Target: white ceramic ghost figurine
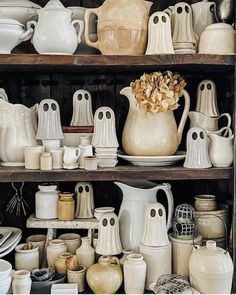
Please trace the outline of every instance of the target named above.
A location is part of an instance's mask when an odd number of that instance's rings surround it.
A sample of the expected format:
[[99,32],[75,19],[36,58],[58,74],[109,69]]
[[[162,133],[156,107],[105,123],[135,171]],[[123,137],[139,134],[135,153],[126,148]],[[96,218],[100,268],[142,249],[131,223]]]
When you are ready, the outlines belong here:
[[93,188],[90,182],[78,182],[75,187],[75,195],[77,200],[77,204],[75,216],[77,218],[93,218],[94,216],[93,212],[94,210],[94,201]]
[[92,142],[92,144],[95,148],[114,147],[114,148],[119,146],[116,134],[115,117],[113,110],[109,107],[101,107],[96,110],[94,117],[94,132]]
[[210,160],[208,149],[208,138],[205,129],[198,127],[193,127],[188,131],[187,136],[187,149],[186,158],[183,166],[186,168],[208,168],[212,167]]
[[122,249],[119,232],[119,223],[117,215],[114,213],[104,213],[101,217],[99,221],[98,234],[98,240],[96,248],[96,253],[100,254],[101,255],[117,255],[121,253]]
[[212,117],[217,117],[220,115],[217,104],[217,94],[216,87],[215,83],[211,80],[204,80],[199,83],[197,90],[197,101],[195,110],[202,113],[207,116]]
[[192,9],[190,5],[185,2],[179,2],[173,7],[171,15],[172,37],[174,47],[175,51],[181,53],[182,50],[188,50],[190,54],[196,52],[195,47],[195,46],[197,42],[197,37],[193,29],[193,20]]
[[91,95],[87,90],[79,89],[74,93],[73,98],[73,114],[70,126],[93,126],[93,121],[92,104],[92,100]]
[[40,102],[38,112],[38,128],[36,136],[36,139],[63,139],[63,135],[61,126],[60,113],[59,105],[58,104],[55,100],[51,99],[45,99]]
[[173,54],[175,53],[173,47],[171,33],[171,27],[170,18],[168,14],[164,12],[159,11],[152,14],[149,19],[148,30],[148,43],[147,47],[146,54]]

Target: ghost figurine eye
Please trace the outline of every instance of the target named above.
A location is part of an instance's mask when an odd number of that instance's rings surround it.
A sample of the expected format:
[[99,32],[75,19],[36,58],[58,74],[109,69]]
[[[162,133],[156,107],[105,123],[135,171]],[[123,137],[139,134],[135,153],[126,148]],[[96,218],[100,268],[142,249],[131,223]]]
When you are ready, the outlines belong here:
[[89,186],[87,184],[85,187],[85,191],[88,192],[89,192]]
[[78,190],[80,194],[81,193],[83,192],[83,187],[81,185]]
[[86,92],[85,94],[85,99],[88,100],[89,100],[89,96]]
[[205,83],[201,84],[200,89],[202,92],[205,88],[205,84],[203,84]]
[[106,113],[106,117],[107,119],[111,119],[111,114],[108,110]]
[[200,132],[200,138],[202,139],[206,138],[205,137],[203,132]]
[[105,228],[107,226],[108,222],[108,221],[105,217],[102,222],[102,224]]
[[180,14],[181,14],[183,10],[182,7],[178,7],[177,9],[177,13]]
[[52,110],[55,111],[57,110],[57,107],[55,103],[52,103],[51,106]]
[[83,94],[79,94],[78,96],[78,100],[81,101],[83,96],[81,95]]
[[193,132],[192,137],[193,140],[196,140],[198,136],[196,132]]
[[167,21],[167,19],[163,14],[162,18],[161,18],[163,23],[166,23]]
[[151,217],[155,217],[156,215],[156,210],[155,209],[151,209],[150,214]]
[[98,117],[99,120],[102,120],[103,118],[103,112],[99,112]]
[[157,16],[156,15],[153,19],[153,23],[156,24],[159,22],[159,17]]
[[43,105],[43,109],[46,113],[49,109],[49,107],[48,103],[46,103]]
[[212,89],[212,86],[209,82],[207,85],[207,89],[210,90]]
[[185,6],[185,9],[186,13],[190,13],[189,7],[187,6]]

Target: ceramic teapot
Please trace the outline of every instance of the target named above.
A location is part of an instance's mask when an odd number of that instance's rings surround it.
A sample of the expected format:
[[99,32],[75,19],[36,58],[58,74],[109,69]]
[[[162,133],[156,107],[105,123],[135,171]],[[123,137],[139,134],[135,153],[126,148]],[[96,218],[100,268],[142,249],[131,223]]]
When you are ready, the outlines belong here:
[[[34,46],[38,53],[43,54],[73,54],[81,41],[81,37],[84,27],[83,21],[79,20],[72,20],[72,12],[70,9],[66,9],[59,0],[50,0],[44,8],[38,10],[38,22],[32,20],[27,23],[27,28],[34,27],[34,33],[32,38],[32,42]],[[80,28],[77,34],[75,26],[78,25]]]
[[[114,0],[106,0],[99,8],[87,9],[85,13],[85,40],[88,46],[94,47],[101,51],[102,54],[111,55],[137,55],[144,54],[146,48],[147,38],[148,15],[150,6],[147,6],[144,0],[122,0],[118,1]],[[89,19],[92,14],[96,14],[98,18],[97,27],[97,31],[98,39],[95,43],[91,41],[89,36],[90,30]]]
[[128,98],[130,106],[128,114],[123,131],[122,140],[123,148],[128,155],[135,156],[169,156],[174,154],[177,150],[182,138],[182,134],[188,114],[190,106],[190,98],[186,90],[183,90],[183,94],[185,101],[185,107],[178,128],[172,110],[167,110],[163,112],[155,113],[146,113],[137,107],[135,97],[131,90],[131,87],[125,87],[119,92]]

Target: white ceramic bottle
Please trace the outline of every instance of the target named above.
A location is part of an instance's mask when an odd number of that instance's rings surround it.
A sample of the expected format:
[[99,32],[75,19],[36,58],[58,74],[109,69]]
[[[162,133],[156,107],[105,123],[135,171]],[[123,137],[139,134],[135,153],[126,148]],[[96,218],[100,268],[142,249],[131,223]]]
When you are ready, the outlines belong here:
[[91,246],[91,242],[89,237],[83,237],[82,239],[81,237],[82,245],[76,250],[76,254],[78,262],[80,265],[84,265],[86,268],[86,269],[90,267],[95,261],[95,249]]
[[31,286],[32,282],[30,276],[30,272],[26,270],[17,270],[19,271],[14,272],[13,276],[12,287],[13,294],[30,294]]

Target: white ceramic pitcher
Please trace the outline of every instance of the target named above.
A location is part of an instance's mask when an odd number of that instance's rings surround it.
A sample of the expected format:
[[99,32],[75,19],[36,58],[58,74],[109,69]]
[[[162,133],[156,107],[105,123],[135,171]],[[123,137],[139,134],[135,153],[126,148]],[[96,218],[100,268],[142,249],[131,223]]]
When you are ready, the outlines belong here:
[[122,190],[123,196],[123,200],[120,209],[119,213],[120,231],[121,242],[124,249],[130,249],[137,250],[141,240],[144,228],[144,216],[146,205],[157,202],[156,195],[159,190],[163,190],[167,196],[168,206],[167,230],[171,227],[172,223],[172,219],[174,207],[174,202],[170,184],[167,183],[159,184],[149,181],[134,181],[132,182],[123,182],[125,183],[115,182],[115,184]]

